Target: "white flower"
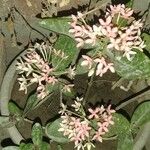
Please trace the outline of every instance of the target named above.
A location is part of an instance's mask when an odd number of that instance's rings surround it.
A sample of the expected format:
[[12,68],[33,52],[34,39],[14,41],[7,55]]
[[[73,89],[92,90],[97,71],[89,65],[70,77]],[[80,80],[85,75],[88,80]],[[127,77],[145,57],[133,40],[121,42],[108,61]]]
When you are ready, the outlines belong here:
[[64,105],[62,102],[60,105],[62,109],[60,110],[62,111],[58,111],[60,112],[58,113],[63,115],[65,112],[67,108],[67,105]]
[[89,71],[88,76],[88,77],[92,76],[94,73],[94,68],[93,68]]
[[130,51],[124,51],[126,52],[122,55],[125,56],[130,62],[133,58],[133,56],[137,53],[134,51],[128,50]]
[[95,34],[95,35],[102,36],[103,35],[102,32],[102,26],[99,26],[99,27],[95,25],[93,25],[93,30]]
[[68,76],[72,79],[74,79],[75,75],[76,75],[75,68],[74,66],[72,69],[71,65],[68,70]]
[[81,102],[77,101],[74,101],[74,104],[71,105],[74,109],[75,107],[75,111],[78,111],[79,110],[81,106]]
[[83,146],[87,148],[87,150],[91,150],[92,147],[95,148],[94,144],[90,142],[87,143]]
[[27,80],[22,74],[22,77],[17,79],[19,82],[20,86],[19,91],[25,91],[25,94],[27,94]]
[[63,89],[62,90],[62,91],[67,92],[71,93],[69,92],[71,92],[71,88],[75,85],[73,84],[67,84],[69,85],[64,85]]

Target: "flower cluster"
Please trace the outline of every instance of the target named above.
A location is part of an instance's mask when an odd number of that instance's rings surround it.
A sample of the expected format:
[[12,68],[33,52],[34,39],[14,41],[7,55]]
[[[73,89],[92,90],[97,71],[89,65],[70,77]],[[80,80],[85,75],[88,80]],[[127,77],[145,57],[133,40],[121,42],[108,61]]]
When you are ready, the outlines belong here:
[[51,84],[53,85],[57,82],[58,82],[57,78],[55,76],[51,75],[54,70],[55,69],[51,67],[48,60],[48,56],[51,52],[51,47],[48,46],[43,44],[37,44],[32,48],[29,49],[27,54],[21,58],[20,57],[20,61],[17,64],[17,69],[22,76],[23,77],[18,78],[20,86],[20,89],[18,90],[25,90],[25,93],[27,93],[27,87],[32,84],[35,83],[39,84],[38,85],[37,90],[38,95],[36,96],[40,99],[42,99],[48,95],[48,89],[47,91],[46,86],[47,84]]
[[134,11],[130,8],[126,8],[124,4],[120,4],[116,6],[114,6],[110,5],[110,7],[106,12],[104,19],[100,18],[99,21],[99,25],[95,25],[91,26],[87,25],[84,19],[83,14],[79,13],[77,17],[73,15],[72,16],[73,23],[72,21],[70,24],[72,28],[68,31],[74,34],[75,40],[78,42],[77,47],[81,47],[85,44],[91,44],[94,46],[97,42],[104,41],[102,40],[108,41],[106,44],[106,48],[110,50],[115,50],[119,51],[130,61],[132,60],[132,56],[133,56],[137,53],[132,49],[137,49],[141,51],[145,46],[140,36],[141,32],[141,27],[142,29],[143,24],[141,20],[135,21],[137,20],[130,21],[134,18],[132,16],[133,12]]
[[[93,59],[90,57],[86,55],[82,55],[83,60],[84,59],[81,64],[81,66],[87,66],[89,70],[88,76],[92,76],[94,73],[95,72],[97,77],[99,75],[101,78],[105,72],[106,73],[109,69],[113,74],[115,71],[115,70],[113,66],[113,63],[107,63],[104,57]],[[92,66],[96,66],[95,65],[97,65],[96,68],[96,71],[95,68],[95,67]]]
[[58,130],[61,132],[63,132],[63,135],[68,137],[69,139],[75,143],[75,148],[79,149],[78,150],[86,148],[89,150],[92,148],[90,147],[95,147],[93,143],[94,141],[98,141],[102,142],[102,136],[108,132],[109,130],[109,126],[114,124],[112,116],[113,113],[115,113],[115,110],[111,109],[111,105],[110,105],[106,108],[105,109],[103,105],[100,107],[96,107],[95,109],[89,108],[87,113],[85,112],[81,102],[82,102],[82,99],[77,98],[77,99],[73,105],[71,106],[74,108],[75,112],[68,110],[66,105],[62,104],[62,110],[60,111],[61,115],[62,122],[60,124],[61,128]]

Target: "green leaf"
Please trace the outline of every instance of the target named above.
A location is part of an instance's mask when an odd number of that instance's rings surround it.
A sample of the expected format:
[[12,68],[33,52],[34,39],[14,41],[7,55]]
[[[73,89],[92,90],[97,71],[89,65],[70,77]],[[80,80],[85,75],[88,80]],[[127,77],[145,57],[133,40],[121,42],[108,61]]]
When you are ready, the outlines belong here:
[[59,119],[58,119],[51,123],[48,123],[45,130],[47,136],[54,141],[58,142],[59,143],[68,143],[69,141],[69,139],[63,135],[63,133],[58,131],[59,128],[61,128],[60,124],[62,120],[60,117]]
[[130,129],[130,124],[128,120],[122,115],[117,113],[114,113],[113,116],[114,125],[109,126],[109,132],[104,136],[106,137],[110,137],[116,135],[122,135],[123,134]]
[[41,125],[39,123],[35,123],[32,128],[32,133],[31,134],[33,143],[38,146],[40,146],[42,142],[43,133]]
[[8,104],[8,107],[10,114],[18,116],[22,116],[23,111],[13,102],[11,100]]
[[146,102],[141,103],[136,109],[133,114],[132,118],[131,119],[131,129],[134,130],[135,130],[140,127],[146,123],[150,121],[150,101],[146,101]]
[[63,150],[62,146],[61,145],[57,145],[57,150]]
[[26,144],[25,143],[21,143],[19,147],[19,150],[34,150],[34,145],[30,143]]
[[133,150],[133,139],[132,135],[130,131],[128,131],[122,134],[118,135],[118,143],[117,150]]
[[61,53],[64,53],[65,56],[61,57],[59,55],[53,54],[52,57],[52,65],[58,69],[55,70],[60,71],[64,71],[69,64],[71,64],[72,61],[75,56],[75,55],[77,51],[77,49],[75,41],[71,38],[67,36],[63,35],[60,35],[54,46],[54,47],[56,50],[57,51],[61,50]]
[[146,33],[142,33],[142,35],[143,41],[144,41],[146,46],[145,49],[150,52],[150,35]]
[[19,147],[15,146],[9,146],[2,148],[2,150],[19,150]]
[[28,112],[34,108],[38,101],[37,96],[37,94],[32,94],[32,96],[31,94],[27,100],[27,102],[24,110],[24,114],[28,113]]
[[45,142],[42,142],[39,149],[42,150],[50,150],[50,144]]
[[134,1],[135,0],[128,0],[130,1],[126,3],[126,7],[131,8],[133,7]]
[[81,66],[81,64],[83,60],[83,58],[80,58],[77,64],[76,70],[76,74],[79,75],[84,74],[89,72],[89,68],[85,66]]
[[71,18],[59,17],[55,18],[44,19],[39,23],[41,27],[42,27],[51,31],[61,34],[67,35],[71,37],[73,36],[68,32],[70,28],[70,26],[68,22],[72,21],[71,20]]
[[60,85],[57,81],[54,85],[52,84],[51,83],[46,85],[46,89],[50,92],[48,93],[51,93],[58,90]]
[[116,135],[117,135],[118,143],[117,150],[133,150],[133,139],[130,128],[130,124],[128,120],[122,115],[117,113],[115,113],[114,115],[113,113],[113,117],[114,125],[111,125],[109,128],[109,132],[104,136],[106,137],[110,137]]
[[120,58],[117,56],[113,58],[112,57],[112,61],[114,62],[116,72],[122,77],[126,79],[132,79],[130,80],[139,79],[144,79],[150,77],[150,60],[143,52],[137,51],[137,55],[136,53],[132,61],[126,60],[128,59],[124,57],[120,57]]

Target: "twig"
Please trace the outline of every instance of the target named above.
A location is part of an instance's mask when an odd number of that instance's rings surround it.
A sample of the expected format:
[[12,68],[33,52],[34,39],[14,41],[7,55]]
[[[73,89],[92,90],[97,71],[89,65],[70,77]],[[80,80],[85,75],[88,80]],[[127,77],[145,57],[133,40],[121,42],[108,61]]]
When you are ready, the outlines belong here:
[[121,84],[124,80],[124,78],[120,78],[119,80],[114,83],[111,89],[112,90],[113,90],[117,87],[121,85]]
[[89,11],[84,14],[83,13],[83,17],[98,10],[103,7],[107,5],[109,1],[110,3],[110,0],[108,0],[106,1],[106,2],[99,6]]
[[92,76],[91,75],[90,82],[88,84],[87,90],[85,96],[83,100],[83,106],[85,106],[85,104],[88,98],[90,91],[91,87],[93,83],[95,72],[95,70]]
[[15,5],[13,8],[22,18],[29,27],[33,30],[40,34],[44,37],[50,42],[49,38],[47,37],[41,32],[35,28],[31,25],[30,24],[26,19],[16,7]]
[[117,139],[117,135],[110,137],[105,138],[107,137],[104,137],[101,139],[106,140],[116,140]]
[[23,120],[31,124],[32,124],[34,123],[35,122],[27,118],[24,118]]
[[[116,110],[118,110],[133,102],[136,101],[136,100],[150,92],[150,91],[149,87],[147,90],[142,93],[141,92],[136,96],[122,103],[118,106],[117,105]],[[142,91],[143,91],[143,90],[142,89]]]

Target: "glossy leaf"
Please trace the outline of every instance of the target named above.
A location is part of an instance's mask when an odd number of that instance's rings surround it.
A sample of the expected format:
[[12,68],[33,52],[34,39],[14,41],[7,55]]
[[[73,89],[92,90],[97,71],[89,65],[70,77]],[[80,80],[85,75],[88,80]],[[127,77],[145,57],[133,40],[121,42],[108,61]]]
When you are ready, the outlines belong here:
[[70,26],[68,22],[72,21],[71,20],[71,18],[59,17],[55,18],[52,18],[44,19],[39,23],[41,27],[42,27],[48,30],[61,34],[67,35],[71,37],[72,35],[68,32],[70,28]]
[[61,119],[60,118],[51,123],[48,123],[45,130],[46,134],[50,139],[59,143],[68,143],[69,141],[69,139],[63,135],[63,133],[58,131],[58,130],[61,126],[60,127]]
[[136,109],[133,114],[133,115],[131,119],[131,129],[134,130],[139,127],[140,127],[146,123],[150,121],[150,101],[146,101],[146,102],[141,103]]
[[134,3],[134,0],[130,0],[126,3],[126,7],[132,8]]
[[75,56],[75,55],[77,51],[76,45],[75,41],[71,38],[67,36],[63,35],[60,35],[54,46],[54,47],[56,50],[57,51],[61,50],[61,53],[64,53],[64,56],[61,57],[58,55],[53,54],[52,59],[52,63],[55,68],[58,68],[55,70],[60,71],[64,71],[66,67],[70,64],[71,64],[72,61]]
[[146,33],[142,33],[142,37],[144,41],[146,46],[145,49],[150,52],[150,35]]
[[21,143],[19,147],[19,150],[34,150],[34,145],[30,143],[26,144],[25,143]]
[[50,150],[50,144],[45,142],[42,142],[39,148],[41,150]]
[[56,82],[54,85],[50,83],[51,84],[47,84],[46,88],[49,92],[50,93],[51,93],[59,89],[60,84]]
[[109,132],[104,136],[107,137],[111,137],[111,136],[124,134],[125,132],[129,130],[130,126],[130,124],[128,120],[122,115],[117,113],[116,113],[112,115],[114,116],[113,117],[114,125],[110,125],[109,128]]
[[106,135],[107,137],[111,137],[112,136],[117,135],[118,143],[117,150],[133,150],[133,139],[130,128],[130,124],[128,120],[122,115],[117,113],[116,113],[112,115],[114,116],[113,117],[114,125],[112,125],[109,127],[109,131]]
[[21,116],[23,112],[14,102],[10,101],[8,104],[8,107],[10,114],[18,116]]
[[41,125],[39,123],[35,123],[32,128],[32,133],[31,134],[33,143],[36,145],[38,145],[39,146],[40,144],[41,146],[43,133]]
[[124,133],[118,135],[118,143],[117,150],[133,150],[133,138],[131,133],[129,129],[128,131],[127,131]]
[[57,150],[63,150],[62,146],[61,145],[57,145]]
[[137,53],[134,57],[132,61],[126,60],[128,59],[124,57],[120,57],[120,58],[116,56],[113,58],[112,59],[113,63],[114,62],[116,72],[122,77],[128,79],[144,79],[150,77],[150,60],[143,52],[137,51]]
[[36,94],[32,94],[32,96],[31,94],[27,100],[27,102],[24,110],[24,114],[25,114],[34,108],[34,107],[37,103],[38,99],[37,100],[37,95]]
[[76,74],[79,75],[86,73],[88,73],[89,70],[88,67],[84,66],[81,66],[81,64],[83,60],[81,57],[77,64],[76,70]]
[[19,147],[15,146],[9,146],[2,148],[2,150],[20,150]]

